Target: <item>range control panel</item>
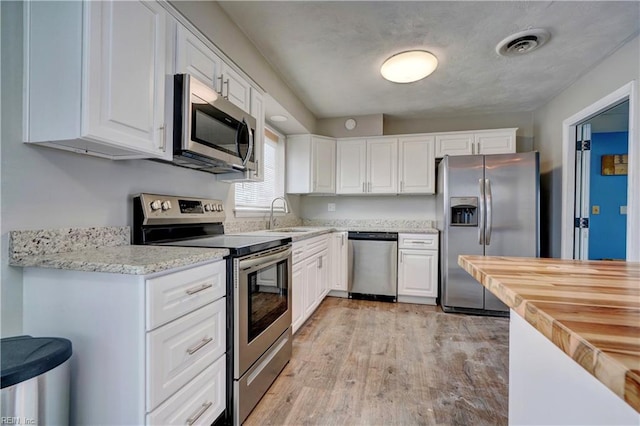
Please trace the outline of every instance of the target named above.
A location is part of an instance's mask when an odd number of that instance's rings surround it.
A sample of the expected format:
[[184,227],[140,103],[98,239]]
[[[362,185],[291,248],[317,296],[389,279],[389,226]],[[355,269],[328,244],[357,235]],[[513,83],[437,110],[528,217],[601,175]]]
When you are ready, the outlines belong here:
[[178,223],[196,223],[223,222],[225,218],[224,206],[222,200],[187,197],[153,194],[145,194],[140,194],[134,201],[140,205],[145,219],[143,224]]

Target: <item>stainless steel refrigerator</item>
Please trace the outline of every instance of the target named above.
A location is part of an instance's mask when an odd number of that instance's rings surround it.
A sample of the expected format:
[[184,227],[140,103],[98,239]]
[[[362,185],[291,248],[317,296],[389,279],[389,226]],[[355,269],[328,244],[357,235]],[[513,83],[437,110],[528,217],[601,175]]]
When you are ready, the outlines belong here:
[[438,166],[437,197],[437,227],[441,231],[440,274],[441,278],[440,297],[442,307],[445,312],[473,313],[503,315],[508,314],[508,307],[480,284],[458,265],[458,255],[472,255],[539,257],[539,156],[537,152],[511,154],[454,156],[445,156]]

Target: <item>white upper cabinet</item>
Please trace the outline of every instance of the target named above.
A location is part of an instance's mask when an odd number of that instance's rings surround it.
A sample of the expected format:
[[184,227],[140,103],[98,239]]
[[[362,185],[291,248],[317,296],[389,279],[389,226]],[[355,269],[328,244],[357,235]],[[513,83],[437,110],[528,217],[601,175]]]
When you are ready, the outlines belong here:
[[365,192],[365,183],[367,178],[366,169],[367,156],[366,143],[366,139],[360,140],[342,140],[337,143],[337,182],[336,193],[341,194],[360,194]]
[[390,193],[397,193],[398,147],[398,138],[393,138],[383,137],[379,138],[372,138],[340,140],[337,145],[338,156],[337,173],[337,186],[336,190],[337,194]]
[[446,155],[498,154],[516,152],[516,134],[517,128],[503,129],[474,131],[438,134],[435,135],[435,157],[440,158]]
[[25,2],[25,112],[24,141],[113,159],[144,158],[170,158],[172,150],[167,150],[164,116],[168,13],[158,3],[137,1],[125,2],[87,2]]
[[188,73],[194,76],[217,92],[220,92],[220,81],[219,77],[222,71],[222,59],[199,38],[194,34],[182,25],[178,23],[176,35],[176,73]]
[[246,112],[250,112],[251,84],[227,64],[223,62],[221,75],[219,77],[221,84],[221,93],[223,97]]
[[264,99],[262,93],[251,87],[251,108],[250,113],[256,120],[256,127],[254,135],[254,160],[256,167],[251,180],[254,181],[260,182],[264,181],[264,159],[265,127]]
[[414,194],[431,194],[435,193],[435,175],[434,136],[412,136],[410,137],[400,137],[398,142],[399,160],[399,193]]
[[336,193],[336,139],[306,134],[304,135],[294,135],[287,137],[286,150],[286,169],[287,173],[286,184],[286,192],[296,194],[322,193],[327,194]]
[[475,133],[476,152],[480,154],[491,154],[512,153],[516,153],[516,129],[507,129],[503,131],[495,131],[479,133]]

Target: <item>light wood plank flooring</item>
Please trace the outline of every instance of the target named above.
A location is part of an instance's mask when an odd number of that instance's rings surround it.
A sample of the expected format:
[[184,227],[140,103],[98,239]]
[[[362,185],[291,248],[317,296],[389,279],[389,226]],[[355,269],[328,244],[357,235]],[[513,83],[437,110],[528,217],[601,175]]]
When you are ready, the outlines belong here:
[[244,425],[506,425],[508,410],[508,319],[443,313],[439,307],[409,304],[363,301],[328,297],[294,337],[292,359],[247,419]]

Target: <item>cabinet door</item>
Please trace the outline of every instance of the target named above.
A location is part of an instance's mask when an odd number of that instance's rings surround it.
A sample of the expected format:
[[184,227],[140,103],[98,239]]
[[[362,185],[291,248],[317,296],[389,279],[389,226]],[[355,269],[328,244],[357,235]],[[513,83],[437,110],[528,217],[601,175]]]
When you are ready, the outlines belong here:
[[435,167],[434,144],[434,137],[430,136],[422,137],[405,137],[399,139],[399,193],[424,193],[433,194],[435,191]]
[[306,277],[306,289],[304,307],[304,318],[306,319],[311,315],[317,304],[316,303],[318,291],[319,279],[318,266],[319,264],[317,255],[305,261]]
[[194,76],[210,87],[219,92],[220,86],[218,77],[221,71],[222,60],[201,40],[182,25],[178,23],[177,28],[176,51],[176,73],[188,73]]
[[381,138],[383,139],[371,139],[367,140],[367,174],[368,178],[367,183],[366,192],[371,193],[397,193],[398,160],[397,145],[398,147],[397,139]]
[[224,97],[243,110],[250,113],[250,97],[251,85],[240,74],[223,62],[222,66],[221,83],[222,83],[221,92]]
[[359,194],[365,192],[367,151],[365,138],[364,139],[341,141],[337,144],[337,184],[336,193],[341,194]]
[[318,255],[318,281],[316,297],[316,308],[320,304],[328,292],[331,274],[331,267],[329,253],[328,249],[326,249]]
[[503,132],[499,132],[475,133],[476,153],[483,154],[491,154],[514,153],[516,152],[516,140],[515,131],[507,131]]
[[436,251],[403,249],[399,251],[398,286],[398,295],[425,297],[437,297],[437,273],[438,255]]
[[256,166],[256,170],[251,181],[264,182],[264,161],[263,154],[265,139],[265,130],[264,125],[265,121],[264,112],[264,102],[262,94],[257,90],[251,87],[251,109],[250,113],[256,120],[256,127],[254,137],[254,159]]
[[338,233],[333,233],[332,256],[331,264],[332,274],[330,289],[333,290],[344,291],[348,291],[347,282],[347,259],[348,253],[347,236],[347,232],[336,232]]
[[86,118],[83,122],[82,134],[97,141],[109,141],[157,156],[165,152],[166,138],[164,126],[166,30],[168,14],[157,2],[127,1],[104,1],[100,2],[87,2],[89,13],[88,33],[89,39],[87,70]]
[[303,262],[294,264],[292,268],[292,292],[291,290],[292,298],[292,331],[294,334],[304,321],[306,284],[306,264]]
[[312,136],[312,192],[317,193],[335,193],[336,189],[335,181],[336,153],[336,141],[333,139]]
[[459,134],[453,134],[435,135],[435,155],[437,158],[441,158],[445,155],[464,155],[475,154],[474,149],[474,135],[471,133],[463,133]]

